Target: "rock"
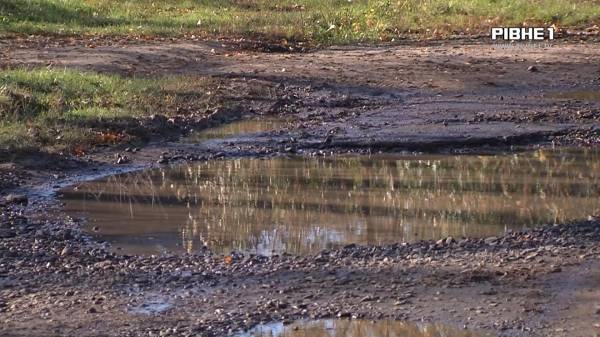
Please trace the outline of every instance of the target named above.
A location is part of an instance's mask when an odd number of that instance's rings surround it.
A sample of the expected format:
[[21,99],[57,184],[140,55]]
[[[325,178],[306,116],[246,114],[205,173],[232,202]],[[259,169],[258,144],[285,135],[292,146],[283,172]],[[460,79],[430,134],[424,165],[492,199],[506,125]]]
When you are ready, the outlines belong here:
[[436,240],[436,245],[441,246],[447,245],[451,245],[452,243],[456,242],[453,237],[446,237],[448,238],[443,238],[437,241]]
[[165,164],[169,162],[169,157],[164,155],[161,155],[158,160],[157,163],[160,164]]
[[88,313],[94,314],[99,312],[97,310],[95,307],[91,307],[88,309]]
[[538,70],[539,69],[535,66],[529,66],[527,69],[527,71],[532,72],[537,72]]
[[28,203],[28,199],[25,195],[17,194],[10,194],[5,197],[5,202],[9,204],[18,204],[27,205]]
[[496,237],[489,237],[484,240],[486,244],[495,244],[498,240],[498,238]]
[[72,253],[72,249],[69,247],[67,246],[62,249],[64,250],[62,250],[60,255],[64,257],[65,256],[71,255]]
[[361,302],[365,302],[376,301],[380,298],[378,297],[367,296],[363,297],[360,301]]
[[126,156],[119,156],[116,162],[116,164],[125,164],[130,162],[130,159]]

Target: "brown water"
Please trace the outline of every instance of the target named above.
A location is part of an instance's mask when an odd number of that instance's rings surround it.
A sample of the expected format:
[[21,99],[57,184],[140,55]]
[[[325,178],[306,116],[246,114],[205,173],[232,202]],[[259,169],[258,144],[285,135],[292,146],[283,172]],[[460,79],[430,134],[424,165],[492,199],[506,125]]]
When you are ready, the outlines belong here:
[[273,117],[252,118],[240,120],[225,124],[212,128],[205,129],[191,134],[190,136],[186,137],[184,141],[195,143],[213,139],[222,139],[234,136],[244,135],[270,131],[281,129],[287,124],[288,120],[272,116]]
[[267,255],[284,251],[295,254],[307,254],[352,243],[365,244],[380,244],[428,239],[496,236],[509,229],[517,230],[541,224],[558,223],[584,218],[600,212],[600,152],[589,150],[570,150],[562,149],[492,156],[395,156],[391,155],[320,158],[303,158],[245,159],[214,161],[114,176],[64,190],[63,199],[70,214],[88,218],[87,230],[98,227],[94,234],[129,253],[190,252],[201,250],[205,246],[215,252],[228,254],[233,250]]
[[377,321],[361,320],[331,320],[299,321],[285,326],[283,323],[272,323],[260,325],[249,331],[235,335],[237,337],[490,337],[493,335],[468,330],[455,328],[439,324],[416,324],[402,321],[384,320]]
[[600,91],[590,90],[581,90],[575,91],[565,92],[553,95],[554,97],[559,98],[566,99],[570,99],[582,101],[600,101]]

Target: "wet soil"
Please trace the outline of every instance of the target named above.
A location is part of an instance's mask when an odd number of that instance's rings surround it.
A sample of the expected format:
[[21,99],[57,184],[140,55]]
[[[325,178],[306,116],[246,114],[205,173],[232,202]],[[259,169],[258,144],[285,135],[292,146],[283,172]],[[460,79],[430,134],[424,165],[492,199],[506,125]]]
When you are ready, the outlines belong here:
[[[256,323],[307,318],[384,318],[431,322],[438,322],[495,333],[501,336],[589,336],[596,332],[597,292],[596,288],[600,232],[599,222],[594,220],[568,225],[545,226],[535,230],[479,240],[457,239],[376,246],[359,246],[353,245],[307,257],[281,256],[220,256],[205,252],[192,255],[136,256],[114,255],[79,233],[81,222],[58,216],[56,220],[48,219],[47,211],[57,206],[41,203],[30,207],[14,206],[3,207],[2,250],[2,334],[13,336],[57,335],[90,336],[195,335],[220,336],[251,327]],[[42,209],[47,214],[39,220]]]
[[[222,119],[235,119],[247,114],[271,114],[292,116],[297,120],[284,132],[261,138],[242,139],[231,145],[249,152],[271,147],[277,142],[284,148],[362,150],[454,151],[477,148],[556,143],[590,144],[598,141],[598,117],[599,101],[577,93],[597,90],[600,80],[597,42],[577,43],[571,41],[526,47],[496,45],[483,41],[466,44],[462,41],[451,41],[423,46],[392,46],[376,48],[345,47],[328,49],[309,53],[287,54],[234,51],[222,44],[190,41],[103,44],[97,46],[44,44],[40,46],[3,41],[3,65],[8,66],[40,66],[67,67],[122,74],[126,76],[156,76],[172,74],[200,75],[218,79],[231,100],[229,108]],[[206,127],[187,119],[175,119],[172,124],[183,131]],[[136,125],[147,129],[150,125]]]
[[[598,310],[600,295],[597,289],[599,259],[600,222],[593,218],[578,223],[550,226],[483,239],[451,238],[407,244],[346,247],[309,256],[219,256],[206,251],[191,255],[129,256],[111,253],[106,246],[81,233],[84,220],[68,218],[53,195],[58,188],[105,175],[182,162],[237,157],[259,157],[289,153],[312,156],[343,152],[408,151],[445,152],[492,152],[558,145],[598,146],[600,102],[561,93],[597,90],[600,83],[599,47],[595,42],[560,41],[543,48],[507,48],[483,42],[450,41],[422,46],[344,47],[299,54],[280,54],[233,50],[214,43],[192,41],[55,45],[0,40],[1,66],[39,66],[70,67],[139,76],[170,74],[198,74],[226,81],[239,104],[213,123],[268,114],[292,119],[289,125],[281,129],[198,144],[175,142],[157,136],[148,143],[101,148],[79,159],[66,155],[26,155],[8,160],[0,167],[1,195],[0,240],[0,336],[224,336],[263,322],[310,318],[384,318],[445,323],[492,332],[500,336],[592,336],[600,332]],[[200,123],[187,128],[184,120],[178,127],[183,134],[209,125]]]

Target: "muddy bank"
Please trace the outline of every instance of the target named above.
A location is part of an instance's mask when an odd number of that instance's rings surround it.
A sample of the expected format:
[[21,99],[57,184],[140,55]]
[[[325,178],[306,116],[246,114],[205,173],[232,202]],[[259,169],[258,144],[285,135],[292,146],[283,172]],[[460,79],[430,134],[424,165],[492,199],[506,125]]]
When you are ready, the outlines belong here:
[[28,207],[16,205],[2,206],[0,257],[2,334],[10,336],[59,335],[95,336],[100,335],[139,336],[155,335],[172,336],[223,336],[261,322],[307,318],[351,317],[358,318],[387,318],[446,323],[493,332],[501,336],[588,336],[598,330],[593,324],[597,309],[593,284],[598,264],[600,225],[596,219],[570,225],[558,225],[482,239],[447,238],[442,240],[379,246],[361,246],[353,245],[307,257],[281,256],[266,257],[234,255],[226,258],[206,252],[192,255],[172,255],[144,257],[115,255],[80,233],[80,223],[60,216],[40,216],[56,207],[50,203],[39,203]]

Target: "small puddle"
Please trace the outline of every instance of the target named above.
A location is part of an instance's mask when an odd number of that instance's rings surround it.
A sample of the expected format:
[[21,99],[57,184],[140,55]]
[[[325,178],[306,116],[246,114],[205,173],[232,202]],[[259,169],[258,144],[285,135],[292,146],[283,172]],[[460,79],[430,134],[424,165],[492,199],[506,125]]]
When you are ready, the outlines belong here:
[[233,336],[238,337],[492,337],[493,335],[485,333],[462,329],[440,324],[417,324],[403,321],[385,320],[374,321],[366,320],[357,320],[327,319],[329,320],[298,321],[288,325],[279,322],[259,325],[248,331]]
[[287,119],[274,116],[268,117],[261,117],[245,119],[236,121],[218,126],[219,127],[210,128],[195,132],[188,136],[182,141],[189,143],[197,143],[206,141],[212,139],[223,139],[232,137],[276,130],[284,127],[289,121]]
[[558,93],[552,94],[551,97],[563,99],[569,99],[583,101],[600,101],[600,91],[596,90],[580,90],[578,91],[574,91]]
[[231,251],[269,255],[276,253],[309,254],[350,244],[381,244],[429,239],[497,236],[509,229],[516,230],[547,223],[560,223],[585,218],[600,212],[600,151],[560,149],[491,156],[461,155],[436,155],[406,156],[390,155],[313,158],[296,157],[286,158],[222,160],[116,175],[63,190],[62,199],[69,214],[87,219],[86,230],[130,254],[147,254],[165,252],[196,252],[205,249],[228,255]]
[[164,296],[154,296],[147,298],[143,303],[134,306],[129,309],[129,312],[140,315],[155,315],[163,313],[172,308],[172,305],[168,299]]

